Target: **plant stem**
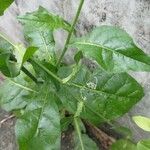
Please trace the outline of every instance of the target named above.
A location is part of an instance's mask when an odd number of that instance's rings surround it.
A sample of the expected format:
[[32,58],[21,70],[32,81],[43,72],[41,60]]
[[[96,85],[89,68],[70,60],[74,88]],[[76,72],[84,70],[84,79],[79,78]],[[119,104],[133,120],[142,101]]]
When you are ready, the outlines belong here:
[[63,83],[61,79],[54,74],[54,73],[49,70],[43,65],[35,60],[31,59],[28,61],[35,64],[38,66],[48,74],[58,81],[58,82]]
[[68,45],[70,41],[72,34],[74,30],[74,28],[78,19],[83,5],[84,1],[85,0],[80,0],[80,3],[75,17],[71,26],[71,28],[66,41],[65,44],[64,48],[63,49],[62,53],[57,63],[57,67],[60,65],[61,61],[65,54],[68,48]]
[[28,71],[23,65],[21,69],[29,78],[31,78],[36,84],[38,81],[35,76]]
[[81,150],[85,150],[84,147],[84,145],[82,139],[80,127],[78,123],[78,117],[74,117],[74,121],[76,130],[80,141],[81,146]]

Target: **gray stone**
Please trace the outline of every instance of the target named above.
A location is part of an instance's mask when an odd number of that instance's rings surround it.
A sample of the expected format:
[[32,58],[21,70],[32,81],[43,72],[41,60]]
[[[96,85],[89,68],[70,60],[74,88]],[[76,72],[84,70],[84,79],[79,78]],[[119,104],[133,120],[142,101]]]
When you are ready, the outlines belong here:
[[[118,26],[124,29],[132,36],[134,40],[138,45],[140,47],[146,52],[150,54],[150,49],[149,51],[150,43],[150,0],[86,0],[79,20],[77,26],[78,31],[77,34],[78,36],[83,35],[92,29],[93,27],[101,25],[113,25]],[[5,12],[4,16],[0,17],[0,30],[10,37],[14,42],[24,42],[22,31],[22,27],[21,26],[16,19],[16,15],[22,14],[36,10],[38,7],[40,5],[46,8],[51,12],[55,13],[64,17],[67,21],[71,22],[76,12],[79,1],[71,0],[27,0],[16,0],[16,3],[12,4],[10,8]],[[136,106],[131,109],[131,111],[118,120],[123,125],[130,127],[132,130],[136,141],[142,138],[150,137],[147,133],[138,128],[132,121],[132,116],[137,115],[142,115],[150,117],[150,91],[149,93],[150,85],[150,74],[142,72],[143,73],[131,73],[143,86],[145,90],[145,96]],[[65,38],[67,33],[60,31],[55,33],[55,39],[58,39],[57,45],[58,49],[61,49],[64,43]],[[68,63],[72,61],[71,57],[73,52],[69,51],[66,55],[65,59]],[[0,134],[5,140],[5,134],[11,134],[7,132],[7,133]],[[0,145],[4,142],[1,138]],[[5,149],[14,149],[10,145],[10,148]]]

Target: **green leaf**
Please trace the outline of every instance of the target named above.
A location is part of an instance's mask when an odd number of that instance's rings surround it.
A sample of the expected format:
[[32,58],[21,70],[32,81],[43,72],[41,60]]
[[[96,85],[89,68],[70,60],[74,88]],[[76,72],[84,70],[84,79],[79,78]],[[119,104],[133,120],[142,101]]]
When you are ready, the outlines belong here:
[[[0,85],[0,106],[7,111],[12,111],[24,108],[27,104],[27,95],[29,95],[31,93],[37,93],[37,91],[35,89],[35,84],[32,83],[30,78],[25,76],[24,72],[23,74],[22,72],[19,76],[12,79],[9,78],[5,78],[3,82]],[[29,80],[26,80],[27,79]],[[10,94],[7,94],[8,93]]]
[[72,68],[72,72],[66,77],[62,79],[63,84],[64,83],[67,83],[68,82],[74,78],[75,78],[76,74],[78,73],[79,69],[80,66],[76,64],[77,65],[73,65]]
[[83,54],[82,51],[80,51],[76,53],[74,57],[74,59],[77,65],[78,63],[79,65],[80,60],[83,58]]
[[[37,61],[33,61],[32,59],[31,63],[36,73],[37,78],[41,78],[42,81],[49,83],[50,82],[51,84],[51,80],[53,82],[57,90],[59,90],[60,86],[59,84],[60,84],[56,79],[47,73],[43,70],[40,69],[42,68],[37,65]],[[55,74],[57,73],[57,68],[53,65],[50,63],[44,61],[44,62],[39,63],[42,64],[46,69]]]
[[98,27],[92,31],[92,32],[85,36],[77,39],[77,40],[71,45],[76,47],[83,52],[84,55],[89,58],[96,60],[98,64],[106,70],[108,71],[119,72],[124,72],[129,70],[136,71],[150,71],[150,57],[147,55],[139,48],[135,45],[131,37],[123,30],[117,27],[109,26],[100,26],[102,27]]
[[15,129],[16,134],[19,145],[20,150],[26,150],[26,149],[30,150],[34,150],[38,149],[43,150],[56,149],[60,149],[60,134],[61,136],[60,129],[60,124],[59,111],[55,101],[57,99],[56,98],[55,94],[51,92],[50,87],[51,86],[47,86],[43,85],[39,90],[40,90],[38,94],[36,93],[31,94],[29,100],[30,102],[26,108],[25,111],[24,115],[21,116],[17,121]]
[[150,139],[148,140],[142,140],[139,142],[138,142],[137,146],[137,150],[150,150]]
[[24,26],[24,33],[26,38],[30,45],[31,46],[38,47],[39,49],[40,50],[35,53],[39,60],[46,60],[47,62],[51,62],[53,65],[56,61],[54,50],[55,43],[53,35],[53,30],[55,29],[62,28],[68,31],[70,30],[70,25],[64,20],[60,17],[52,14],[50,13],[44,8],[40,6],[38,10],[34,12],[30,13],[25,14],[27,15],[17,17],[19,20]]
[[38,148],[42,150],[49,149],[59,149],[60,143],[60,125],[59,112],[58,108],[56,104],[58,98],[55,95],[52,91],[53,91],[53,86],[48,84],[49,85],[43,85],[40,87],[34,84],[28,80],[27,81],[21,73],[17,78],[11,79],[5,79],[5,83],[4,81],[0,86],[0,103],[1,107],[8,111],[18,112],[17,116],[19,117],[21,116],[17,122],[16,127],[16,133],[20,149],[38,149]]
[[10,60],[10,58],[12,51],[14,47],[5,40],[4,39],[0,37],[0,70],[4,75],[9,76],[16,76],[17,72],[15,68],[16,67],[16,63]]
[[22,21],[20,22],[24,23],[25,27],[29,27],[30,28],[26,31],[30,31],[31,32],[34,27],[35,29],[33,30],[39,30],[37,29],[38,27],[40,31],[43,28],[48,29],[48,28],[52,30],[60,28],[62,28],[68,31],[70,30],[70,24],[65,21],[64,19],[57,15],[55,15],[51,13],[49,13],[46,9],[41,6],[40,6],[38,10],[34,12],[28,13],[25,14],[27,15],[21,16],[18,17],[19,21]]
[[87,134],[85,134],[85,128],[82,122],[78,117],[74,117],[74,124],[76,131],[75,130],[73,134],[74,144],[74,150],[98,150],[98,148],[96,144],[93,140],[89,138]]
[[6,9],[11,5],[14,0],[0,0],[0,16],[3,15],[3,14],[5,10]]
[[[82,136],[80,125],[80,119],[79,118],[75,116],[74,118],[74,122],[75,126],[74,124],[76,130],[79,141],[79,144],[74,144],[77,145],[79,146],[79,149],[84,150],[85,149],[84,146]],[[75,149],[76,149],[76,148],[75,147]]]
[[23,64],[25,62],[32,57],[35,52],[36,52],[37,48],[35,47],[28,47],[24,55],[23,60]]
[[134,116],[133,119],[136,124],[141,128],[146,131],[149,131],[150,133],[150,119],[142,116]]
[[27,101],[26,96],[30,93],[36,93],[36,91],[30,87],[34,86],[32,84],[32,86],[30,85],[29,87],[29,83],[24,81],[24,79],[22,75],[19,76],[13,79],[5,79],[0,85],[0,106],[7,111],[11,111],[24,108],[27,104]]
[[[121,116],[127,112],[143,97],[143,90],[141,86],[132,77],[126,73],[111,74],[107,73],[102,70],[98,69],[92,74],[86,69],[82,66],[76,78],[65,85],[62,86],[59,92],[60,100],[61,98],[62,102],[69,112],[74,113],[76,112],[78,103],[82,100],[84,102],[85,110],[83,107],[83,110],[81,114],[81,117],[90,121],[95,124],[97,124],[103,121],[110,120],[112,120]],[[68,68],[63,67],[59,70],[58,74],[65,72]]]
[[65,117],[61,119],[61,131],[66,131],[67,130],[69,125],[72,124],[73,120],[73,117]]
[[98,148],[96,144],[93,140],[89,138],[87,134],[84,133],[84,131],[82,131],[83,125],[81,121],[81,120],[76,117],[74,119],[76,131],[73,133],[74,139],[74,150],[98,150]]
[[[89,138],[87,134],[82,134],[82,138],[84,147],[84,150],[99,150],[99,149],[94,141],[90,138]],[[79,139],[77,134],[75,131],[74,136],[74,146],[75,144],[74,149],[75,150],[81,150]]]
[[119,140],[112,145],[110,150],[137,150],[136,145],[131,142],[127,140]]
[[23,62],[24,56],[24,55],[26,52],[26,48],[21,44],[13,44],[9,39],[4,36],[5,35],[0,34],[0,71],[6,76],[11,77],[15,77],[19,75],[22,65],[24,61]]

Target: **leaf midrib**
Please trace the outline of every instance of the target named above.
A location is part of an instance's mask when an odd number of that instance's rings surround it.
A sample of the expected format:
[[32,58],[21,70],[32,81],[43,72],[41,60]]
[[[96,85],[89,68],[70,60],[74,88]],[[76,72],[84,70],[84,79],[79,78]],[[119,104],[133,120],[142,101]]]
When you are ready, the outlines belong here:
[[40,35],[43,42],[45,48],[48,56],[50,61],[51,59],[51,58],[50,54],[48,50],[48,44],[47,46],[46,41],[42,33],[43,32],[39,32]]
[[[90,91],[94,93],[101,94],[99,93],[104,94],[110,96],[114,96],[120,98],[131,98],[129,99],[140,98],[138,97],[134,97],[126,96],[122,96],[115,94],[109,93],[99,90],[89,88],[83,85],[81,85],[74,83],[67,83],[67,85],[77,87],[75,88],[83,89],[83,88]],[[138,91],[139,90],[135,90],[134,92]]]
[[[88,105],[85,103],[84,104],[89,110],[102,119],[103,119],[111,125],[113,126],[113,124],[111,124],[111,122],[106,118],[102,115],[98,113],[94,110]],[[79,99],[72,94],[72,92],[71,92],[66,88],[65,88],[68,92],[77,102],[81,102],[83,100]]]
[[36,136],[38,136],[38,131],[40,122],[43,114],[46,103],[47,102],[48,90],[47,91],[43,99],[43,101],[44,101],[40,111],[39,118],[39,120],[38,120],[35,133],[32,138]]
[[38,92],[30,88],[23,85],[12,80],[8,78],[7,78],[10,82],[16,86],[20,87],[20,88],[25,90],[28,91],[38,93]]
[[[50,22],[49,24],[47,20],[39,19],[33,19],[25,18],[21,17],[20,19],[20,17],[17,19],[22,20],[32,21],[36,22],[43,23],[49,26],[50,27],[52,27],[51,24]],[[52,29],[54,29],[53,27]]]
[[73,44],[77,45],[75,44],[80,45],[85,45],[94,46],[99,48],[108,50],[112,52],[112,53],[116,53],[121,55],[125,57],[127,57],[133,60],[141,63],[145,65],[145,64],[148,65],[150,64],[148,64],[143,62],[136,59],[133,59],[133,58],[121,53],[117,51],[113,51],[113,50],[107,47],[103,46],[99,44],[92,43],[88,42],[76,42]]

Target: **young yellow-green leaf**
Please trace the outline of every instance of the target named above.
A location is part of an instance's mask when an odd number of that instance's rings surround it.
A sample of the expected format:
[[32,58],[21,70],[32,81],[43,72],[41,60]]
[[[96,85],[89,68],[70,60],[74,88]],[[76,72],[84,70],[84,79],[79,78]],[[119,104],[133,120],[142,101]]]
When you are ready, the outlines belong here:
[[[78,102],[82,100],[84,103],[83,105],[85,106],[80,116],[96,124],[100,123],[100,122],[108,120],[112,120],[121,116],[130,110],[143,96],[143,91],[142,87],[138,84],[136,80],[126,73],[124,73],[110,74],[103,71],[104,70],[96,69],[99,70],[93,73],[94,74],[89,75],[88,71],[82,66],[81,69],[77,75],[77,77],[65,85],[62,86],[59,92],[60,98],[62,102],[69,112],[74,113],[76,112]],[[66,71],[65,67],[61,68],[58,73],[61,74],[68,71]]]
[[150,139],[146,140],[142,140],[139,142],[138,142],[137,146],[137,150],[150,150]]
[[137,47],[130,36],[123,30],[117,27],[109,26],[101,26],[96,28],[90,33],[84,37],[78,38],[73,44],[73,46],[75,46],[80,50],[81,50],[86,57],[96,60],[98,64],[106,70],[108,71],[119,72],[124,72],[129,70],[136,71],[150,71],[150,57],[144,53],[141,49]]
[[[110,149],[111,150],[137,150],[136,145],[131,142],[127,140],[119,140],[113,144]],[[142,149],[141,148],[141,150],[142,150]],[[144,150],[144,149],[143,148],[143,150]]]
[[0,0],[0,16],[3,15],[3,14],[5,10],[6,9],[11,5],[14,0]]
[[150,133],[150,118],[145,117],[141,116],[134,116],[133,119],[136,124],[141,128],[146,131],[149,131]]
[[48,62],[55,63],[56,59],[55,61],[54,47],[55,43],[53,35],[53,30],[55,29],[62,28],[68,31],[70,30],[70,24],[69,24],[64,20],[60,17],[52,14],[47,11],[47,10],[40,6],[38,10],[34,12],[28,13],[26,15],[18,17],[19,21],[23,24],[24,28],[24,33],[27,40],[29,42],[30,46],[38,47],[39,49],[40,50],[36,52],[36,56],[37,56],[39,60],[47,60]]
[[55,150],[60,149],[60,138],[61,134],[60,129],[60,124],[59,111],[55,101],[56,101],[56,97],[55,97],[54,93],[50,92],[50,86],[43,86],[38,90],[40,90],[38,94],[36,93],[29,95],[30,99],[28,100],[29,102],[25,110],[25,113],[18,119],[16,123],[15,130],[20,150],[38,150],[36,149],[43,150]]

